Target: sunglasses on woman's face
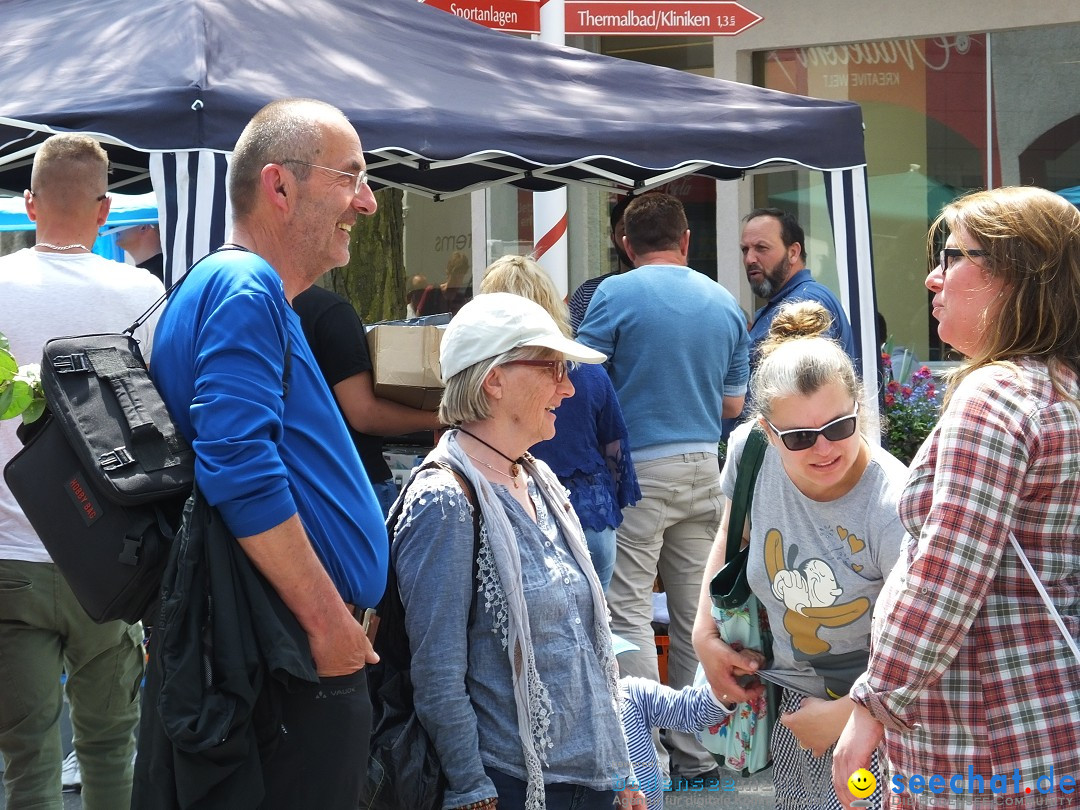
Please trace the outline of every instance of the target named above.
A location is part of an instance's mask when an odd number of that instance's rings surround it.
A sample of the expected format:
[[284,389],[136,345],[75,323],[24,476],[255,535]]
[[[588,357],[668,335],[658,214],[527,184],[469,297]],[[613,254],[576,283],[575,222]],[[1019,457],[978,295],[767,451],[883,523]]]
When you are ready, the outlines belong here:
[[560,383],[565,379],[568,368],[567,362],[563,360],[513,360],[504,364],[507,365],[518,365],[550,368],[553,380],[556,384]]
[[819,436],[824,436],[829,442],[836,442],[844,440],[852,436],[856,432],[859,403],[856,401],[853,414],[838,418],[817,429],[807,428],[801,428],[779,431],[767,418],[765,421],[782,442],[789,451],[800,451],[809,449],[815,445]]

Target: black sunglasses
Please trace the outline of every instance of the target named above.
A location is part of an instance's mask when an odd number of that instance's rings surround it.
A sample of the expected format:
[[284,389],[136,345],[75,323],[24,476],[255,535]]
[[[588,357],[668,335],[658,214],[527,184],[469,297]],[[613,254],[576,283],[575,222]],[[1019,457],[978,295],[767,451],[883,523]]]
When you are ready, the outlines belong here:
[[844,440],[852,436],[856,432],[859,403],[855,402],[855,411],[850,415],[841,417],[830,422],[818,429],[802,428],[779,431],[767,418],[765,421],[789,451],[800,451],[808,449],[815,445],[819,436],[824,436],[829,442],[836,442]]

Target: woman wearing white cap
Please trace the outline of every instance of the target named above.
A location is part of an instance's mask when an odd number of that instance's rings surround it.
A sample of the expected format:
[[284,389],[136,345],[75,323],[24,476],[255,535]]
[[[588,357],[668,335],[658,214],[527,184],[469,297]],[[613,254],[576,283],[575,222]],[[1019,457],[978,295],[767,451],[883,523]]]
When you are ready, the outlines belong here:
[[[617,709],[617,674],[602,591],[590,561],[579,523],[554,473],[527,453],[529,447],[555,434],[555,408],[575,391],[566,374],[566,361],[600,363],[606,357],[563,336],[548,312],[530,300],[504,292],[479,295],[461,309],[445,331],[440,351],[445,390],[440,408],[440,420],[457,428],[447,432],[427,459],[449,465],[467,480],[480,510],[479,548],[476,555],[472,506],[455,474],[439,466],[421,470],[404,490],[391,556],[396,571],[410,644],[416,709],[437,750],[448,784],[443,808],[469,808],[611,808],[615,785],[628,785],[630,763]],[[641,799],[637,791],[625,790],[622,799]]]
[[[616,551],[616,530],[622,521],[621,509],[639,500],[641,493],[629,448],[629,437],[616,393],[606,371],[600,365],[580,364],[568,372],[576,393],[562,404],[558,412],[556,435],[532,447],[531,452],[549,466],[569,492],[570,501],[581,523],[593,565],[606,593],[614,570]],[[520,295],[541,305],[552,317],[565,335],[571,334],[567,307],[547,273],[531,257],[508,255],[498,259],[486,268],[480,292],[507,292]]]

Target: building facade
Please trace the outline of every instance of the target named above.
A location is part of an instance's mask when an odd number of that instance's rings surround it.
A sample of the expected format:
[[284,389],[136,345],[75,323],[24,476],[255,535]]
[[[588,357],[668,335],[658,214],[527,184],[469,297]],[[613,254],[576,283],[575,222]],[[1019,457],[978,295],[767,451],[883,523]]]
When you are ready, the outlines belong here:
[[[1033,184],[1056,190],[1080,185],[1080,5],[1073,0],[1000,4],[963,0],[949,4],[919,0],[898,4],[859,4],[845,0],[797,4],[784,0],[742,0],[762,20],[738,35],[727,37],[570,37],[566,44],[606,54],[804,95],[859,102],[865,121],[874,266],[878,305],[891,343],[908,348],[919,360],[946,360],[949,351],[938,342],[922,281],[927,271],[926,230],[943,205],[967,190],[1013,184]],[[837,275],[821,173],[793,170],[750,175],[740,181],[718,183],[705,178],[685,177],[666,189],[683,199],[692,225],[692,265],[734,291],[747,313],[756,308],[741,267],[738,245],[742,217],[755,205],[772,205],[794,211],[807,229],[809,265],[820,280],[835,287]],[[470,252],[477,277],[489,261],[507,252],[529,252],[533,243],[531,195],[511,188],[495,188],[441,204],[410,198],[406,218],[407,272],[442,280],[446,261],[456,249]],[[607,242],[607,211],[614,197],[595,190],[569,189],[568,288],[611,269],[614,259]]]

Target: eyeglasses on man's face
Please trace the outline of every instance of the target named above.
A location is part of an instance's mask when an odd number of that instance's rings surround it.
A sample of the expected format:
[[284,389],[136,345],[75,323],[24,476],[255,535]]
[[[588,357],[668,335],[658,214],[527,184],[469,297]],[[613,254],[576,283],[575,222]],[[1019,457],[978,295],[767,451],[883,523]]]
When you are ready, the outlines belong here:
[[537,367],[545,367],[551,370],[553,381],[557,384],[562,382],[566,377],[568,366],[566,360],[531,360],[524,359],[506,362],[505,365],[519,365]]
[[321,165],[295,159],[287,159],[280,162],[283,164],[291,163],[304,165],[347,177],[354,178],[355,182],[352,195],[357,196],[361,193],[363,186],[367,184],[368,174],[367,170],[363,169],[356,173],[341,170]]
[[977,249],[962,250],[958,248],[943,248],[939,254],[939,261],[938,265],[944,271],[948,270],[955,264],[955,260],[962,256],[977,257],[985,257],[989,255],[988,251]]
[[840,417],[819,428],[799,428],[780,431],[766,418],[766,422],[788,450],[797,452],[809,449],[815,445],[819,436],[824,436],[829,442],[838,442],[849,438],[856,432],[859,403],[856,401],[853,413],[847,416]]

